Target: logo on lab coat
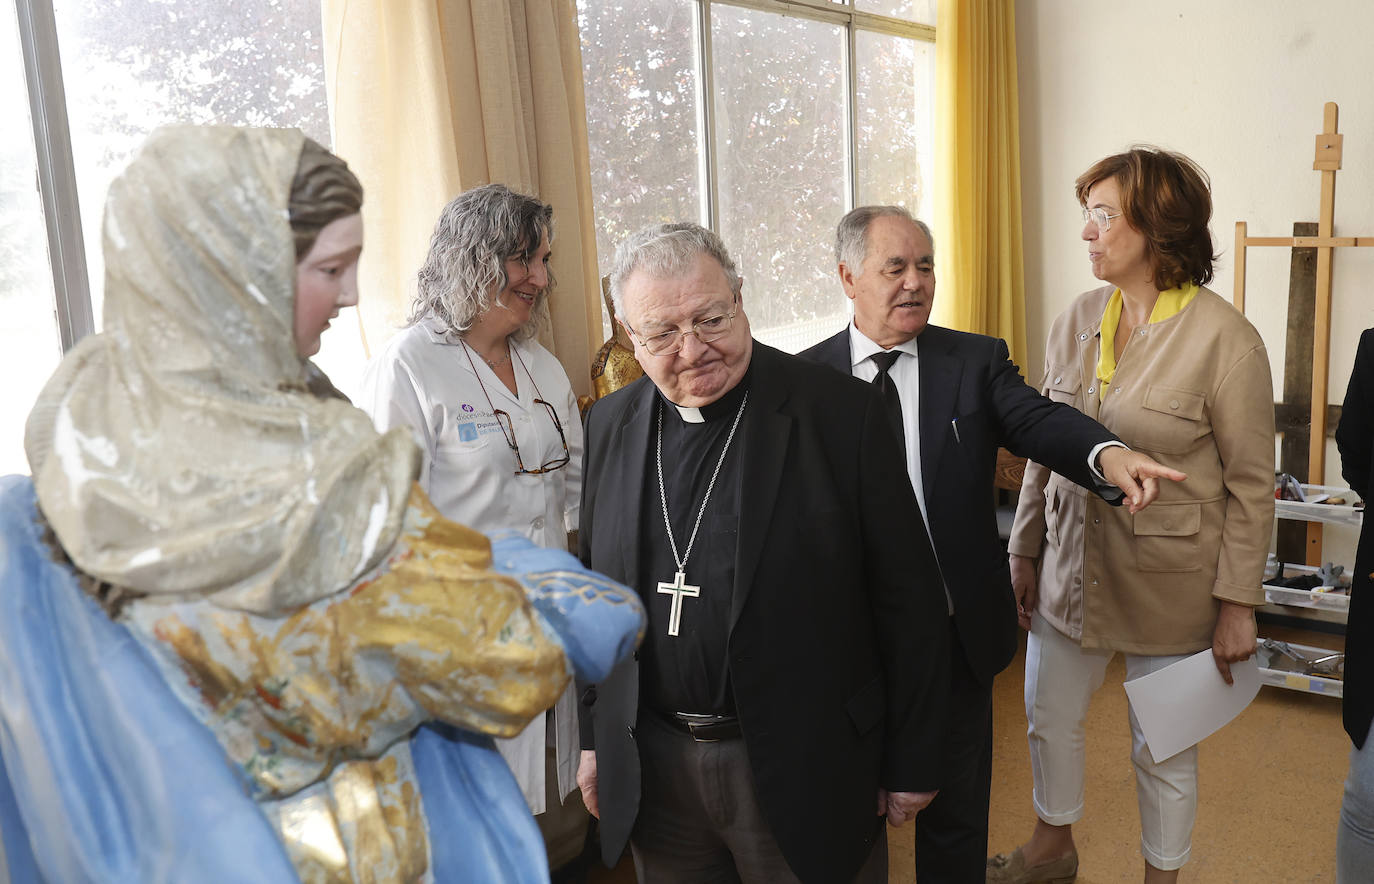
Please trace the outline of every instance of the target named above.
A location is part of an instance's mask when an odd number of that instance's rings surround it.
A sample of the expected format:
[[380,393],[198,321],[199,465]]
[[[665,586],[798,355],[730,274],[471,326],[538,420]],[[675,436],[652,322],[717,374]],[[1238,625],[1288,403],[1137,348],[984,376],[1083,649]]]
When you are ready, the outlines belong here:
[[459,441],[466,442],[472,442],[478,439],[477,423],[474,417],[469,417],[476,411],[470,403],[461,403],[461,409],[465,414],[458,417],[456,425]]
[[501,433],[501,428],[494,413],[490,411],[478,411],[470,404],[464,402],[461,406],[462,412],[455,417],[454,425],[458,440],[462,442],[476,442],[483,436]]

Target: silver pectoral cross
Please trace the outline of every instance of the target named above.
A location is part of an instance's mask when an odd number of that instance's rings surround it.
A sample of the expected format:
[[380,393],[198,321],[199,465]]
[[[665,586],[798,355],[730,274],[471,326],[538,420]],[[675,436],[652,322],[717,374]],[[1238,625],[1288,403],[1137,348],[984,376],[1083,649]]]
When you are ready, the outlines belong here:
[[660,582],[656,585],[659,593],[673,595],[672,599],[667,634],[671,636],[678,636],[683,596],[699,597],[700,593],[699,586],[685,584],[685,571],[677,571],[673,583]]

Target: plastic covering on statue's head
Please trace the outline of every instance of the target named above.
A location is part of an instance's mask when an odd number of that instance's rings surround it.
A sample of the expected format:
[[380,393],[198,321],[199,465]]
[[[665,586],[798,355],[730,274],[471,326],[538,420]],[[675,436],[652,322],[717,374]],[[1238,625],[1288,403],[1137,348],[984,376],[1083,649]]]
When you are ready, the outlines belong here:
[[295,350],[292,331],[295,254],[287,206],[304,139],[298,130],[179,126],[157,130],[110,188],[104,214],[103,241],[106,283],[104,330],[164,376],[207,378],[252,397],[259,388],[301,382],[303,365]]
[[99,579],[139,593],[207,597],[219,604],[261,614],[282,614],[341,589],[381,559],[395,540],[419,456],[405,431],[378,436],[366,415],[342,401],[316,398],[305,389],[311,366],[296,353],[293,333],[295,257],[287,206],[305,138],[296,130],[176,126],[156,131],[110,189],[105,218],[105,329],[75,346],[48,382],[29,417],[25,443],[42,510],[77,567]]

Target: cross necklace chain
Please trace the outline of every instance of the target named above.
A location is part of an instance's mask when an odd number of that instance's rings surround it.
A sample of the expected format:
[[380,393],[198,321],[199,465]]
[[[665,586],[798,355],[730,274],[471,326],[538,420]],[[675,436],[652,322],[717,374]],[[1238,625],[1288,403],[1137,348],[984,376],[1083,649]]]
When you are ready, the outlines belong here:
[[684,596],[696,598],[700,596],[700,587],[685,583],[685,566],[695,541],[699,527],[717,478],[746,406],[748,395],[746,391],[737,412],[709,482],[684,553],[680,557],[672,530],[666,498],[662,460],[663,420],[664,406],[660,402],[657,414],[657,475],[665,527],[676,566],[676,571],[673,582],[658,582],[657,593],[672,595],[667,635],[678,636]]

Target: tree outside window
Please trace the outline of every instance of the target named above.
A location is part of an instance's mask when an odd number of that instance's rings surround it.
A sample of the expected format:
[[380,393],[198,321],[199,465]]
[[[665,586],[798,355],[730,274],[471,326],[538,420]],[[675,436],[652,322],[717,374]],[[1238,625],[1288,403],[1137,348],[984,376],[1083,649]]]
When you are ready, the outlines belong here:
[[855,204],[899,203],[927,220],[932,212],[934,49],[929,30],[911,24],[934,24],[934,0],[856,0],[852,3],[795,3],[785,9],[771,0],[641,0],[578,0],[598,249],[603,274],[619,240],[651,223],[691,220],[716,228],[740,265],[752,329],[759,340],[795,352],[835,332],[848,321],[849,307],[836,277],[832,235],[840,216]]

